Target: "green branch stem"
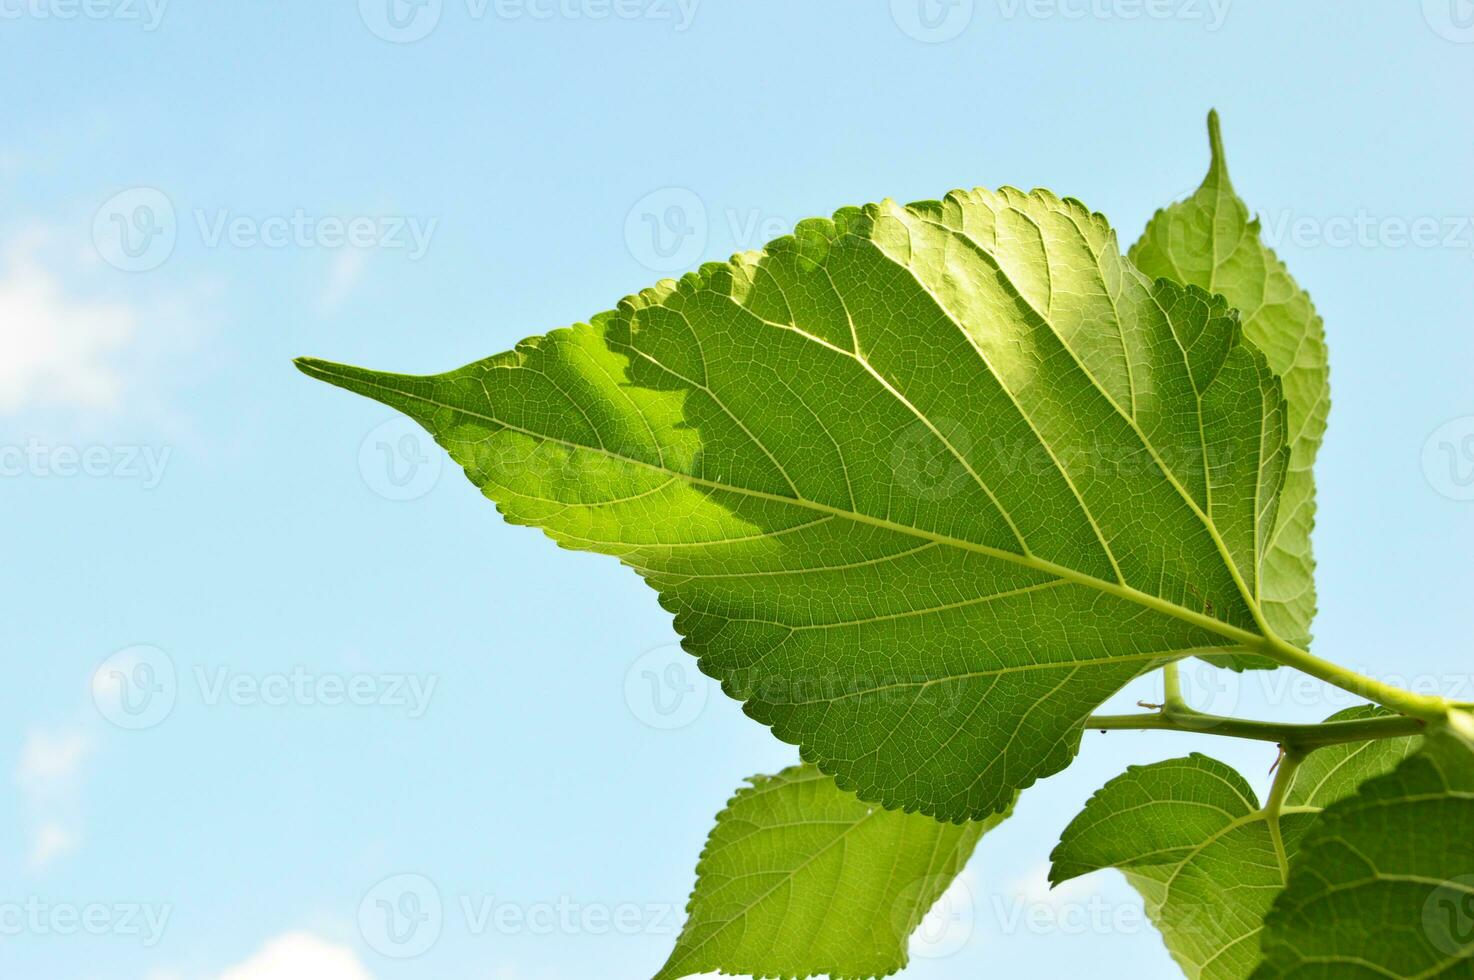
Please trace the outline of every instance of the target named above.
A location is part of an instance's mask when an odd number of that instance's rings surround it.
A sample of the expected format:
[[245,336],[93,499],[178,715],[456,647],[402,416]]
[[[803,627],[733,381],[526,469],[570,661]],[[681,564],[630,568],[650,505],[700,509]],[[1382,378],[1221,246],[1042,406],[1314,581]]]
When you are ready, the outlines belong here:
[[1287,752],[1305,752],[1322,746],[1422,734],[1427,724],[1423,719],[1408,716],[1371,718],[1308,724],[1281,723],[1241,719],[1186,710],[1162,711],[1142,714],[1090,716],[1085,728],[1102,731],[1121,730],[1161,730],[1208,734],[1269,742],[1283,746]]
[[1278,769],[1267,801],[1264,807],[1263,812],[1280,869],[1282,881],[1289,882],[1289,862],[1281,831],[1279,817],[1288,790],[1293,782],[1296,771],[1304,758],[1306,750],[1285,748],[1278,764]]
[[1259,721],[1205,713],[1193,709],[1183,698],[1178,663],[1167,664],[1163,669],[1163,705],[1147,714],[1091,715],[1083,727],[1098,730],[1162,730],[1208,734],[1277,743],[1296,764],[1307,752],[1326,745],[1375,740],[1421,734],[1430,722],[1443,724],[1461,704],[1434,697],[1413,694],[1356,673],[1298,649],[1270,634],[1251,648],[1338,687],[1399,712],[1398,716],[1300,724]]
[[1163,667],[1164,701],[1162,710],[1170,713],[1191,711],[1182,694],[1179,674],[1178,663],[1174,662]]
[[1363,675],[1300,649],[1269,633],[1250,646],[1252,650],[1339,688],[1358,695],[1397,712],[1427,721],[1444,719],[1452,706],[1449,701],[1443,698],[1412,693]]

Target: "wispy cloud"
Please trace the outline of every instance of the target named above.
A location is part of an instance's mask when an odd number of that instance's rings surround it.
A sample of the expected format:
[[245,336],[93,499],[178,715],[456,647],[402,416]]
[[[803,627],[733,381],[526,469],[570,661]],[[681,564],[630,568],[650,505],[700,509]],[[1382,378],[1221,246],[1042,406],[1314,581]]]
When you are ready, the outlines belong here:
[[335,313],[341,308],[361,279],[367,262],[364,249],[346,248],[336,251],[329,262],[327,278],[318,302],[319,310],[325,314]]
[[15,772],[15,780],[21,795],[30,829],[28,848],[28,862],[33,870],[39,870],[58,858],[75,851],[81,844],[79,795],[83,767],[93,748],[92,738],[77,730],[47,731],[33,728],[25,737]]

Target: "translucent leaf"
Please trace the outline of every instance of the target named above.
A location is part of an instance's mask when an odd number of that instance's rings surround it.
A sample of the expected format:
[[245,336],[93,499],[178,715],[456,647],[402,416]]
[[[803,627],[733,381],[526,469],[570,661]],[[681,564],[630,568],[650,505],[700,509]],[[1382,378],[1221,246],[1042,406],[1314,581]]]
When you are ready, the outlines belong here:
[[960,821],[1004,810],[1020,788],[1069,764],[1090,711],[1134,676],[1182,656],[1262,644],[1259,589],[1288,455],[1281,385],[1222,298],[1164,280],[1150,281],[1125,260],[1107,223],[1073,200],[1007,189],[953,193],[943,201],[872,205],[801,224],[794,236],[628,298],[592,321],[526,341],[515,350],[436,377],[408,377],[302,359],[304,372],[398,408],[421,422],[513,523],[539,526],[563,546],[618,556],[654,586],[699,664],[755,717],[862,799]]
[[907,964],[907,940],[930,909],[954,883],[982,834],[1002,820],[1003,814],[961,826],[863,803],[811,766],[801,766],[772,777],[756,777],[734,797],[718,818],[699,864],[687,922],[671,956],[656,980],[670,980],[716,969],[731,975],[804,978],[823,975],[839,980],[887,976]]

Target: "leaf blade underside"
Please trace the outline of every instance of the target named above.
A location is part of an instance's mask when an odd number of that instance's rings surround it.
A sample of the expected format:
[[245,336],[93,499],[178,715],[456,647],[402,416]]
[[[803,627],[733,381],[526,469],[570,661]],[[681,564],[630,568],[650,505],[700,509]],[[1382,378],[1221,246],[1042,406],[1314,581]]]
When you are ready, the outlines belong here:
[[1089,712],[1131,678],[1180,656],[1235,649],[1262,636],[1255,596],[1288,456],[1281,386],[1222,298],[1165,281],[1150,282],[1125,261],[1104,218],[1044,191],[955,192],[942,202],[872,205],[801,224],[793,236],[626,299],[616,310],[441,376],[415,378],[302,359],[303,372],[397,407],[422,423],[511,522],[538,526],[564,546],[616,555],[655,587],[691,653],[758,720],[861,798],[961,822],[1004,810],[1020,788],[1069,764]]

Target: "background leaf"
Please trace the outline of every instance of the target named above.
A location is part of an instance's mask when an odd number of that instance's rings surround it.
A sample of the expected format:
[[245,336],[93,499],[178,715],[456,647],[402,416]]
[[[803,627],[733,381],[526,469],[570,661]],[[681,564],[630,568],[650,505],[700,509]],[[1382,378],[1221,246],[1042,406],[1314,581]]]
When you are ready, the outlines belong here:
[[[1188,757],[1131,768],[1098,791],[1064,832],[1052,856],[1051,882],[1056,883],[1103,867],[1119,867],[1145,900],[1147,910],[1173,956],[1190,979],[1234,980],[1249,977],[1260,962],[1259,938],[1265,914],[1286,882],[1268,822],[1252,789],[1238,772],[1218,761],[1196,753]],[[1286,858],[1292,861],[1323,808],[1354,791],[1366,777],[1389,771],[1421,741],[1418,737],[1328,746],[1311,753],[1294,774],[1278,823]],[[1331,721],[1387,714],[1381,708],[1359,707],[1335,714]]]
[[1395,771],[1364,783],[1356,794],[1327,809],[1304,839],[1289,882],[1266,919],[1263,943],[1266,964],[1253,976],[1258,980],[1297,978],[1474,977],[1474,756],[1465,742],[1446,734],[1425,738],[1422,750],[1404,761]]
[[985,821],[956,825],[863,803],[811,766],[799,766],[772,777],[755,777],[719,815],[699,864],[687,922],[671,956],[656,980],[667,980],[719,969],[727,974],[795,978],[825,975],[837,980],[886,976],[906,966],[908,937],[961,872],[981,836],[1007,816],[999,813]]
[[[1323,326],[1308,295],[1295,282],[1277,255],[1261,241],[1260,225],[1230,184],[1216,111],[1208,116],[1212,162],[1203,183],[1191,197],[1156,213],[1130,252],[1130,259],[1147,275],[1165,277],[1221,294],[1242,313],[1245,336],[1263,351],[1272,369],[1282,380],[1288,409],[1291,460],[1264,570],[1261,601],[1271,626],[1289,643],[1308,649],[1316,603],[1311,535],[1316,511],[1313,465],[1324,434],[1330,402],[1328,361]],[[1264,657],[1237,655],[1212,658],[1220,666],[1269,668],[1277,665]]]

